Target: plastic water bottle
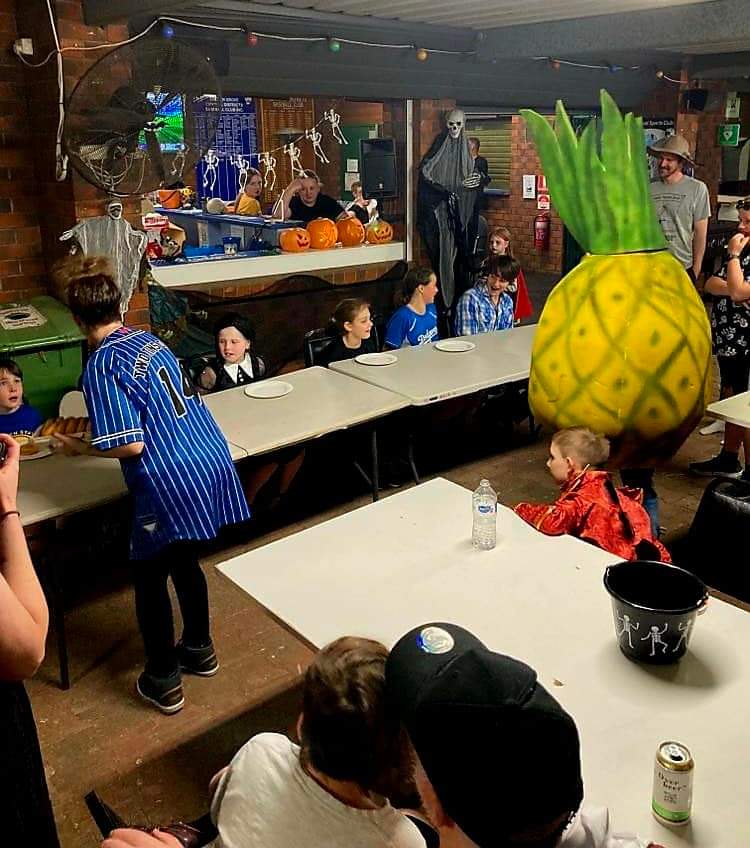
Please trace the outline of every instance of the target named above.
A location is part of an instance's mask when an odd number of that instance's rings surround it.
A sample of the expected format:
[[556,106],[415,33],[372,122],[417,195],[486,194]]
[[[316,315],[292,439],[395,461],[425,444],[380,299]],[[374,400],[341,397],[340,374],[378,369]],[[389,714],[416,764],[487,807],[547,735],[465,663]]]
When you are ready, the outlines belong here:
[[487,479],[482,479],[478,487],[472,494],[473,508],[473,518],[472,545],[479,550],[492,550],[496,545],[496,531],[497,495]]

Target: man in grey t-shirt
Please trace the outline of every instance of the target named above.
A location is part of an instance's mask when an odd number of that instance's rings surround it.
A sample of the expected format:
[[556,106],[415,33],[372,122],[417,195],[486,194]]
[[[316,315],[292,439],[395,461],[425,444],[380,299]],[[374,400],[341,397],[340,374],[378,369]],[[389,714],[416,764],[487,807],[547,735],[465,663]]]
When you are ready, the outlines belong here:
[[704,183],[684,174],[683,170],[686,165],[694,165],[687,142],[682,136],[674,135],[661,140],[648,148],[648,153],[658,159],[659,179],[650,185],[651,196],[670,251],[695,281],[700,273],[705,251],[708,222],[711,213],[708,190]]

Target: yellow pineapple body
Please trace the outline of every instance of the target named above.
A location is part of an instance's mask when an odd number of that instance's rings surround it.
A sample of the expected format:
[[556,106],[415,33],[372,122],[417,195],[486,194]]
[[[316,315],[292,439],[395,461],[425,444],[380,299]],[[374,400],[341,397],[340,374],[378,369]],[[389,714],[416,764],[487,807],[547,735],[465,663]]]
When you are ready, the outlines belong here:
[[543,309],[533,347],[529,394],[531,409],[539,422],[556,429],[582,425],[612,438],[614,462],[632,467],[668,457],[676,451],[704,413],[711,392],[711,332],[705,309],[684,269],[667,250],[649,252],[587,256],[553,289]]

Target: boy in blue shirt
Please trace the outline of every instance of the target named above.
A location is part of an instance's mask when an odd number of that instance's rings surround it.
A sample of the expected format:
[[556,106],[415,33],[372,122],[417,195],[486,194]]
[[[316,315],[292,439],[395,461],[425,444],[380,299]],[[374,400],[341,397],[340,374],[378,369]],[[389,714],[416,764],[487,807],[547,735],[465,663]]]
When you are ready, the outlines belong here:
[[455,332],[457,336],[469,335],[513,328],[514,320],[514,307],[512,297],[506,291],[511,283],[517,279],[521,269],[520,262],[506,254],[489,257],[486,268],[486,277],[480,280],[463,294],[456,305],[455,320]]
[[[224,437],[170,350],[153,335],[123,326],[120,317],[120,292],[103,259],[87,257],[66,271],[68,303],[92,350],[83,377],[83,389],[92,424],[92,443],[66,436],[55,436],[69,453],[118,458],[135,504],[131,540],[137,615],[146,653],[146,666],[137,683],[138,694],[168,715],[179,711],[184,703],[180,670],[204,676],[214,675],[219,667],[210,636],[207,585],[199,563],[195,542],[215,538],[221,527],[249,519],[250,513]],[[175,646],[172,610],[167,584],[171,576],[184,620],[182,638]]]
[[23,377],[22,370],[14,360],[7,358],[0,358],[0,432],[12,435],[31,435],[38,429],[42,422],[40,413],[24,401],[23,392]]
[[409,271],[403,280],[403,305],[397,309],[391,317],[386,328],[385,345],[386,349],[395,349],[405,346],[417,346],[438,340],[437,312],[434,302],[438,289],[436,274],[429,268],[421,267]]

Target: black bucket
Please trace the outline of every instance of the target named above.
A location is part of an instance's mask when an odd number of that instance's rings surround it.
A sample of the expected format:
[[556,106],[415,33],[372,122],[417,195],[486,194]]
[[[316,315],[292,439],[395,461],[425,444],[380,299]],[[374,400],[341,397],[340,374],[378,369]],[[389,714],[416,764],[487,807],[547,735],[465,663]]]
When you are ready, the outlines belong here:
[[649,664],[670,664],[678,661],[686,652],[698,612],[704,607],[709,595],[702,581],[689,572],[678,567],[650,561],[620,562],[608,567],[604,575],[604,584],[612,600],[615,630],[620,649],[628,658]]

